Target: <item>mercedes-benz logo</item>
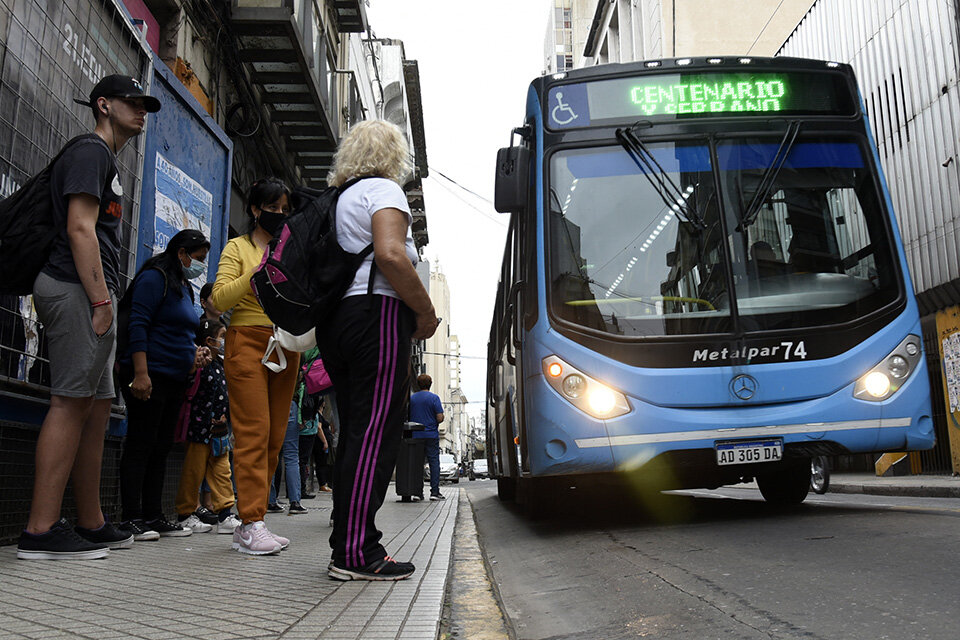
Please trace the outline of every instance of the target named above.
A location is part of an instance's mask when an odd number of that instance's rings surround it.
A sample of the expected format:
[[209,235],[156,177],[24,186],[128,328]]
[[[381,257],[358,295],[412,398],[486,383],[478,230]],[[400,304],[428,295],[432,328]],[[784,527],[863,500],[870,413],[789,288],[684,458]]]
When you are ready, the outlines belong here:
[[752,399],[756,393],[758,388],[758,381],[750,375],[742,374],[734,377],[731,381],[730,388],[733,395],[742,400],[746,401]]

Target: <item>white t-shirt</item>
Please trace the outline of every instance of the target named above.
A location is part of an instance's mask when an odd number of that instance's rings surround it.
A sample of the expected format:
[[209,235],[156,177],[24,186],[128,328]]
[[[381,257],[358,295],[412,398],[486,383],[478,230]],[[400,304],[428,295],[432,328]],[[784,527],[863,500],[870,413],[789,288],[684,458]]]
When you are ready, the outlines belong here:
[[[416,266],[419,259],[411,232],[412,217],[406,197],[401,187],[394,181],[383,178],[367,178],[350,187],[340,195],[337,205],[337,239],[343,249],[352,253],[359,253],[373,241],[372,228],[372,219],[375,212],[387,208],[397,209],[406,213],[408,221],[405,248],[412,264]],[[371,253],[359,268],[356,277],[343,297],[347,297],[367,294],[370,269],[374,257]],[[400,297],[391,286],[383,274],[377,269],[372,293],[397,298]]]

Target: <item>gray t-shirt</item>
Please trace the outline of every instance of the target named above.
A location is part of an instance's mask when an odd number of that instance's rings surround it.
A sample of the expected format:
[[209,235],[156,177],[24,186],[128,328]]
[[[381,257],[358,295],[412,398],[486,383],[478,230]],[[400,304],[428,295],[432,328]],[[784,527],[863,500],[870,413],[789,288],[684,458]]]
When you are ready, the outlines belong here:
[[75,143],[54,165],[51,172],[51,191],[53,198],[53,217],[57,232],[49,259],[42,271],[57,280],[76,283],[80,282],[67,234],[67,219],[69,196],[76,194],[87,194],[99,199],[99,214],[96,226],[96,232],[99,242],[103,272],[107,288],[116,295],[119,291],[119,275],[120,225],[122,217],[121,199],[124,192],[120,183],[114,155],[100,138],[90,138]]

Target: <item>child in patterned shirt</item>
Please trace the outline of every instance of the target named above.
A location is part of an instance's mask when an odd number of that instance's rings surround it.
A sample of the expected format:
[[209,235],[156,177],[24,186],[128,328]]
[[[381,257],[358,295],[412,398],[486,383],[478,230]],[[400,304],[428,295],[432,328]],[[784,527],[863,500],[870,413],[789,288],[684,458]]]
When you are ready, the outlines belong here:
[[[195,394],[191,400],[189,420],[186,436],[186,451],[176,501],[178,519],[185,524],[195,518],[198,507],[198,496],[201,484],[205,477],[210,488],[213,509],[218,515],[217,534],[232,534],[240,522],[232,512],[235,501],[229,456],[230,449],[229,406],[222,356],[226,329],[221,320],[202,318],[197,328],[196,341],[198,346],[207,346],[215,355],[211,363],[200,372]],[[193,526],[195,532],[202,530]]]

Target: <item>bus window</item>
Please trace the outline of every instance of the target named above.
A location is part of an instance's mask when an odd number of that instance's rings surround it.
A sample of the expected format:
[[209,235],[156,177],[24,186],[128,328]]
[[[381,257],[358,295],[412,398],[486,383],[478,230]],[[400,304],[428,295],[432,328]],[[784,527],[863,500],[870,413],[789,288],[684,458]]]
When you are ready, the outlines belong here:
[[[714,177],[707,144],[670,142],[645,145],[656,161],[654,170],[637,164],[621,146],[557,151],[550,160],[549,207],[549,251],[551,308],[556,317],[598,331],[623,336],[654,336],[697,333],[725,333],[731,329],[726,262]],[[666,181],[675,186],[667,197],[662,185]]]
[[[878,190],[858,144],[846,139],[815,141],[800,139],[792,146],[780,171],[767,173],[779,145],[775,141],[752,139],[718,145],[717,151],[731,236],[732,263],[738,312],[743,327],[748,331],[832,324],[856,319],[897,299],[900,277],[892,257],[883,205],[877,196]],[[766,173],[769,186],[758,198],[757,193]]]

